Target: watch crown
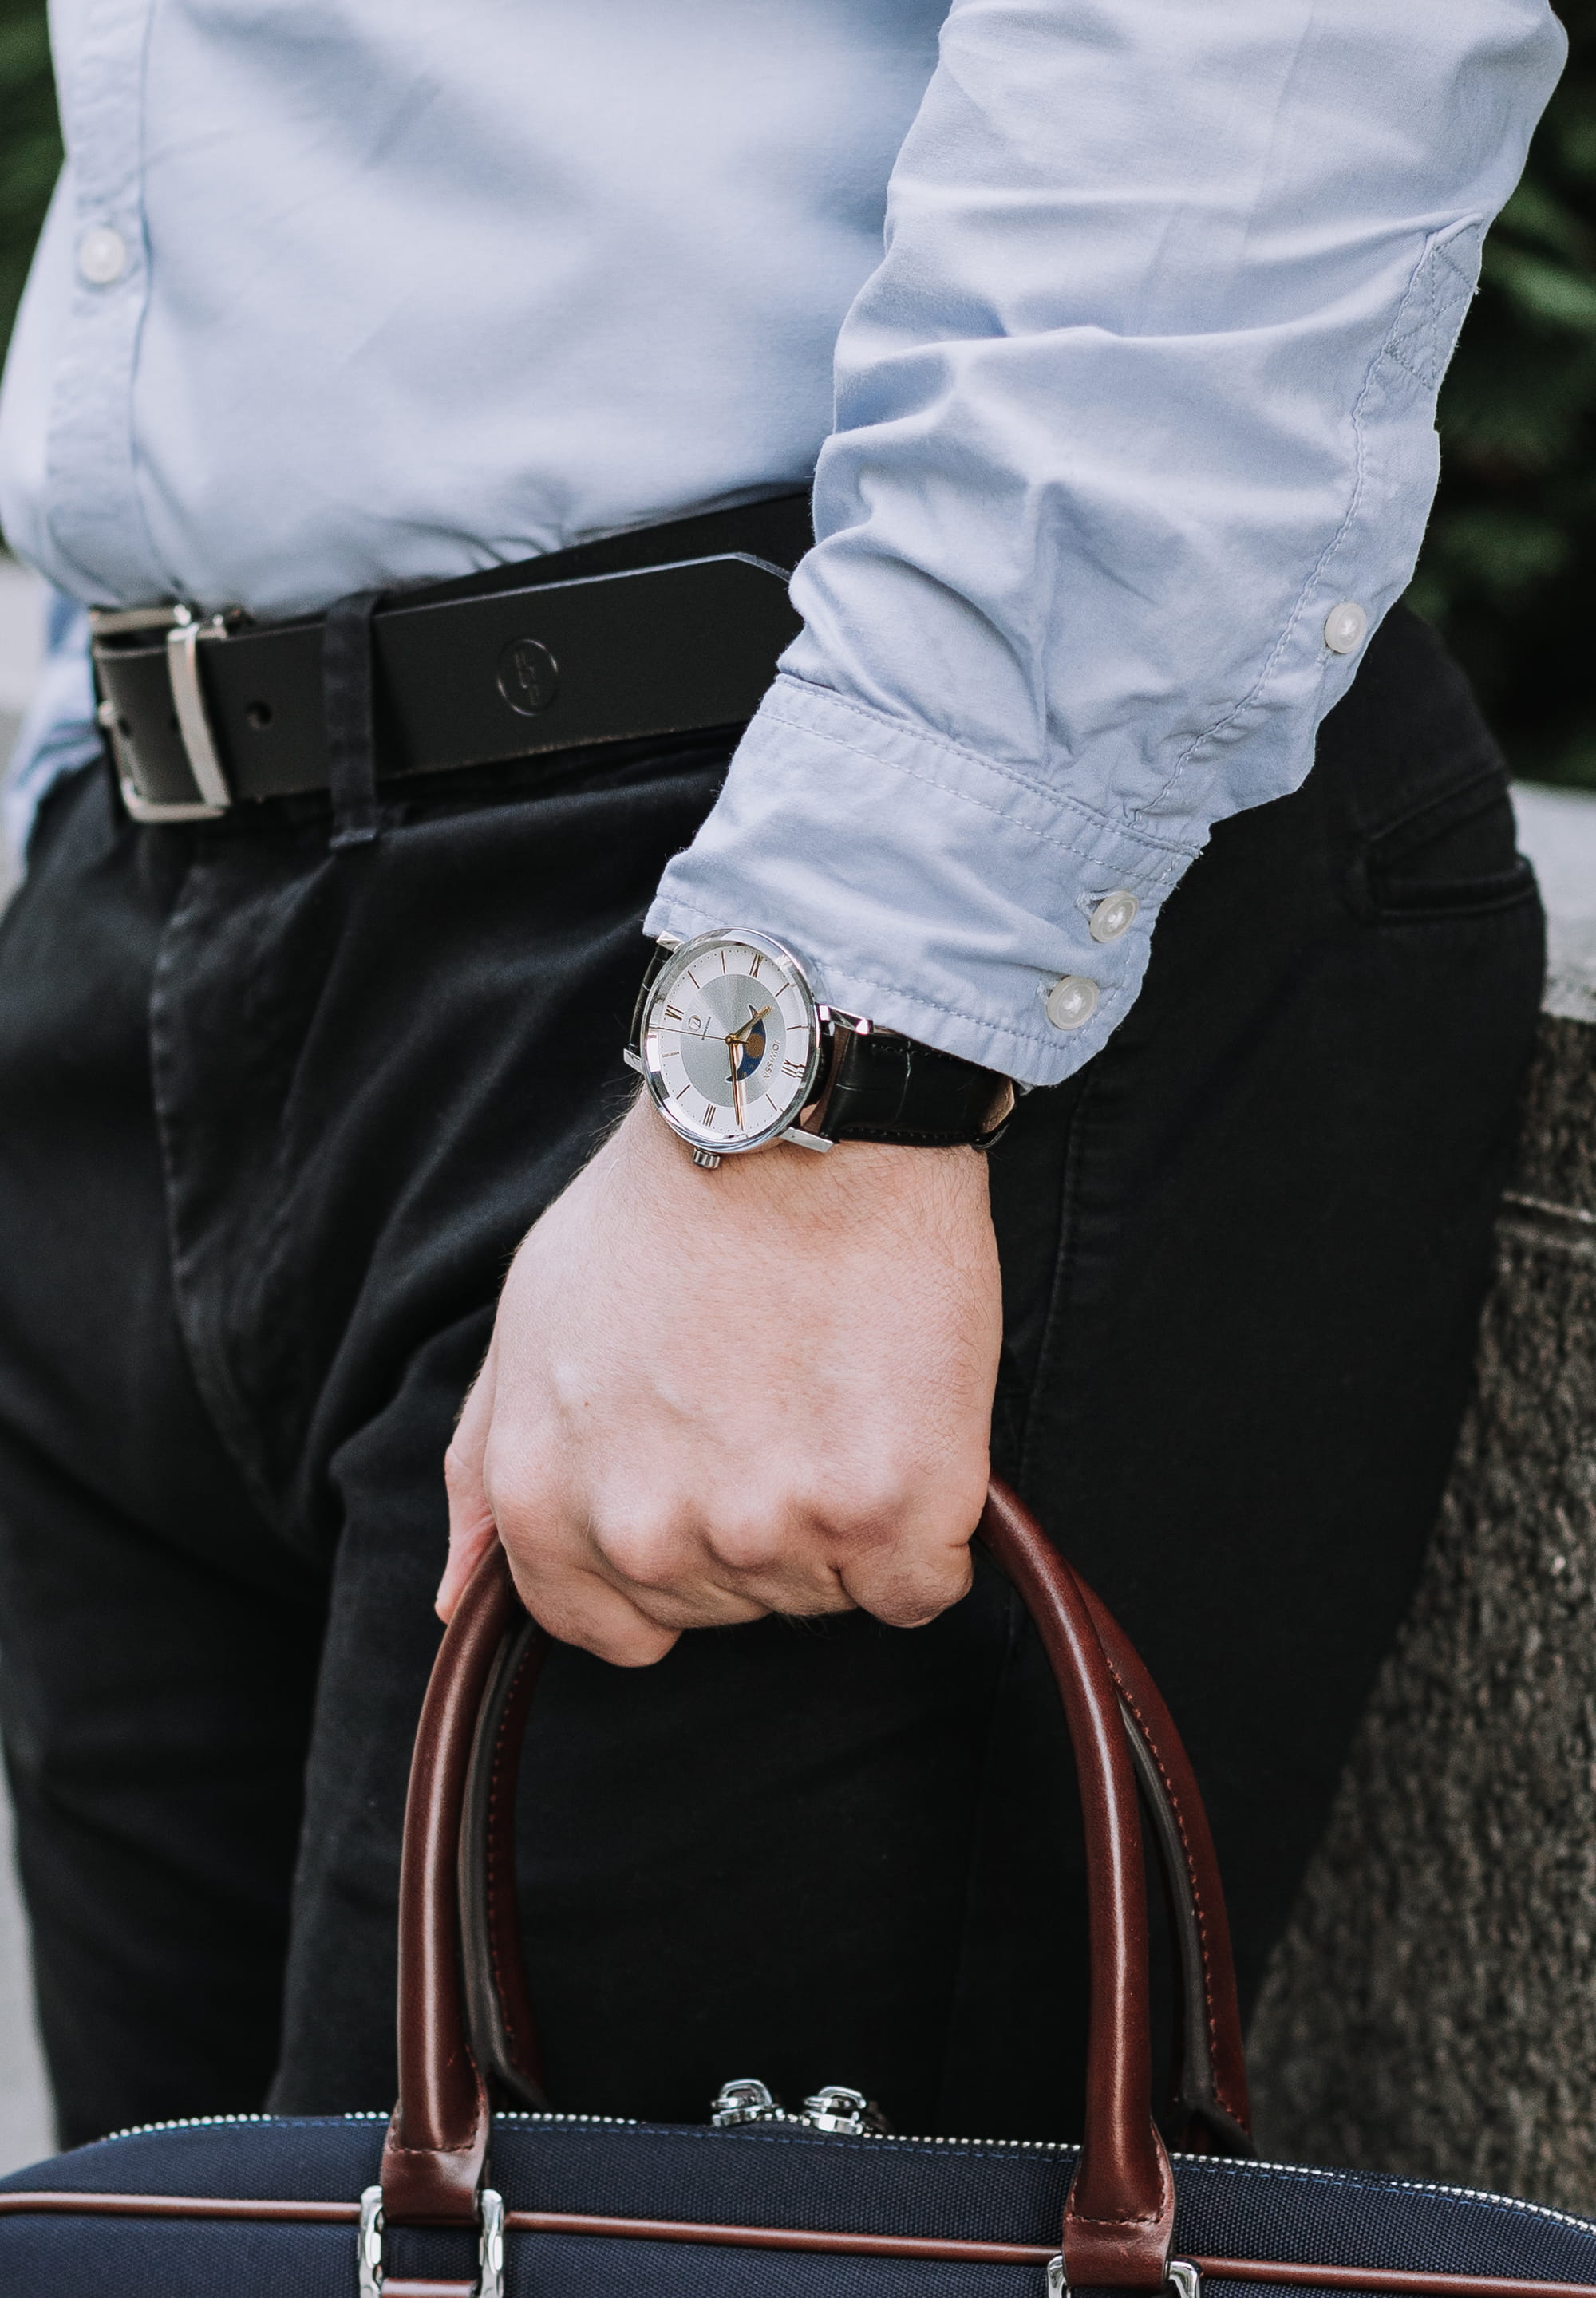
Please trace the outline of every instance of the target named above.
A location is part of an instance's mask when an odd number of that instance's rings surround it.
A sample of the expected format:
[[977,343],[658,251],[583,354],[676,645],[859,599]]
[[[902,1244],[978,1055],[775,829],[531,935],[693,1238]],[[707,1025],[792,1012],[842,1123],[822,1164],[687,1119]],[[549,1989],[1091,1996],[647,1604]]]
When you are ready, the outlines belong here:
[[719,1154],[696,1146],[692,1153],[692,1161],[696,1166],[707,1170],[718,1169],[723,1161]]

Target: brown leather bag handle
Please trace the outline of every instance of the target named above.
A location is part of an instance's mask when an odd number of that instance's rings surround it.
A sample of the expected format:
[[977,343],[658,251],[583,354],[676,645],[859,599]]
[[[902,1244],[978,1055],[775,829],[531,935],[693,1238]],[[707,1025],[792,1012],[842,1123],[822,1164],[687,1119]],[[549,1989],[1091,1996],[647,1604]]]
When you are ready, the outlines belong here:
[[1218,1860],[1201,1792],[1182,1740],[1157,1686],[1123,1629],[1094,1591],[1075,1573],[1119,1690],[1130,1747],[1165,1876],[1173,1919],[1179,1984],[1170,2108],[1162,2125],[1170,2144],[1189,2152],[1250,2157],[1253,2154],[1245,2047],[1228,1917]]
[[[1081,1794],[1088,1887],[1091,1961],[1086,2136],[1065,2211],[1063,2249],[1070,2283],[1155,2290],[1165,2281],[1174,2195],[1164,2146],[1152,2121],[1145,1903],[1129,1724],[1174,1812],[1191,1896],[1205,1911],[1207,1972],[1200,1988],[1221,2114],[1245,2145],[1245,2089],[1221,1905],[1201,1806],[1173,1725],[1129,1643],[1012,1494],[994,1484],[980,1534],[1035,1618],[1066,1710]],[[486,2087],[467,2045],[455,1868],[467,1802],[490,1806],[514,1792],[501,1754],[517,1741],[541,1652],[541,1635],[506,1640],[519,1610],[500,1552],[480,1566],[442,1641],[419,1725],[406,1823],[401,1912],[400,2096],[384,2153],[384,2203],[391,2219],[468,2223],[486,2153]],[[532,2031],[507,1876],[483,1882],[487,1913],[473,1903],[473,1860],[462,1871],[468,1928],[489,1939],[496,2000],[525,2073]],[[471,1787],[472,1746],[484,1705],[502,1717]],[[489,1828],[501,1866],[513,1859],[509,1827]]]
[[[1170,2097],[1159,2125],[1169,2145],[1234,2156],[1252,2153],[1245,2056],[1224,1899],[1206,1816],[1186,1751],[1155,1684],[1112,1615],[1076,1573],[1117,1685],[1132,1757],[1163,1873],[1172,1921],[1178,1980]],[[459,1863],[459,1892],[467,2031],[473,2055],[495,2093],[525,2108],[547,2110],[533,2013],[525,1978],[516,1868],[515,1818],[525,1718],[547,1644],[535,1622],[524,1616],[500,1649],[480,1714],[468,1774]]]
[[409,1784],[402,1842],[398,1930],[398,2098],[385,2138],[380,2170],[385,2217],[394,2223],[475,2224],[490,2126],[486,2086],[467,2046],[462,1985],[456,1871],[470,1755],[478,1714],[505,1637],[522,1612],[502,1550],[496,1545],[475,1570],[446,1630],[433,1666],[417,1730]]

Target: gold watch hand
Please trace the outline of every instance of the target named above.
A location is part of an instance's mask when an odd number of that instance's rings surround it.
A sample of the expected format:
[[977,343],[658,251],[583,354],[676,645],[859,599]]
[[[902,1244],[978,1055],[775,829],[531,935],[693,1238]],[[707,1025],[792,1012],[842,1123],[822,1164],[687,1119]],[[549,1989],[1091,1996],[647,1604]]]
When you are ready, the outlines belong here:
[[740,1030],[727,1039],[728,1045],[744,1046],[754,1029],[772,1010],[772,1005],[768,1004],[757,1012],[751,1013],[749,1019]]

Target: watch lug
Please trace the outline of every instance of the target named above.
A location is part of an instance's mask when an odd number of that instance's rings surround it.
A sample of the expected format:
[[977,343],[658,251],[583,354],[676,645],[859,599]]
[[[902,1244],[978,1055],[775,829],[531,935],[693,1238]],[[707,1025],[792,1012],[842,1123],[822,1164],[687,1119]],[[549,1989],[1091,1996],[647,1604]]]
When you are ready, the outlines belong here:
[[644,1073],[644,1064],[639,1054],[629,1045],[622,1048],[622,1059],[634,1071],[641,1075]]
[[818,1152],[829,1152],[835,1145],[829,1137],[809,1132],[794,1125],[780,1137],[781,1141]]

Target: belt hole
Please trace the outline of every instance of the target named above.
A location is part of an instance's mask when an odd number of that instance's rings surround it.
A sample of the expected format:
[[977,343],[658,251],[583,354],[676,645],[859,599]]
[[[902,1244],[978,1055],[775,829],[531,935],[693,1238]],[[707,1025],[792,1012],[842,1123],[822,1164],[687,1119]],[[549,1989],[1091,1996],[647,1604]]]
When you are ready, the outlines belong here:
[[262,731],[272,723],[273,713],[270,704],[260,699],[246,704],[244,715],[247,723],[254,731]]

